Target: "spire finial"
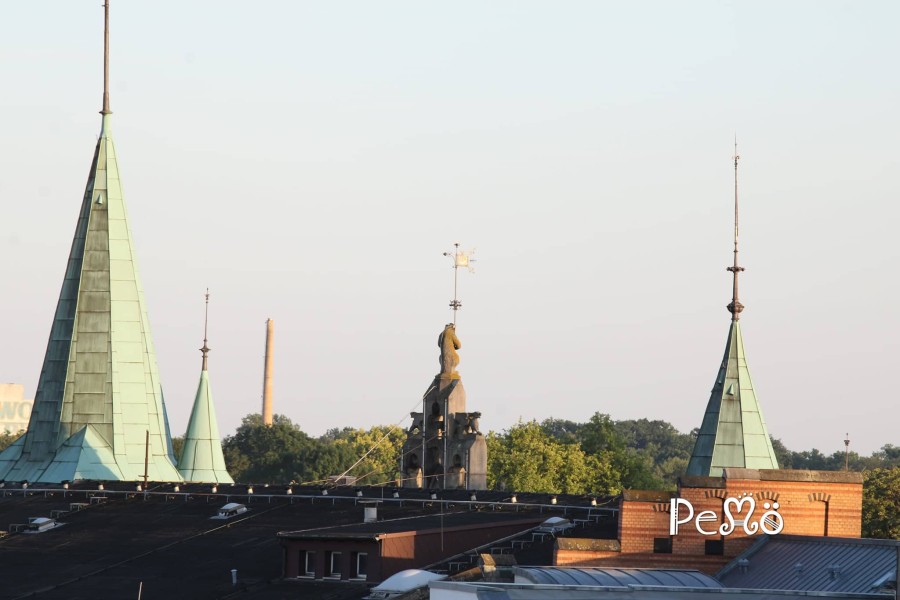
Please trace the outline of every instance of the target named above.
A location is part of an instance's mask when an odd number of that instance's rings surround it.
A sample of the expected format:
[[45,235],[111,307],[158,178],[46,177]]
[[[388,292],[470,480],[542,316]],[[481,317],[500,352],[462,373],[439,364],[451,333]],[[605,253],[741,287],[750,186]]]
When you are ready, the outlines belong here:
[[203,346],[200,350],[202,354],[202,370],[207,372],[207,365],[209,349],[207,343],[208,310],[209,300],[209,292],[207,287],[205,297],[206,307],[205,307],[204,330],[204,335]]
[[111,114],[109,103],[109,0],[105,0],[103,7],[105,19],[104,26],[104,79],[103,102],[101,113],[103,115]]
[[733,273],[733,297],[732,302],[728,304],[727,308],[732,315],[732,321],[738,321],[744,306],[739,302],[738,295],[738,274],[745,269],[738,265],[738,234],[739,230],[738,209],[738,164],[740,157],[737,152],[737,140],[735,134],[735,152],[733,157],[734,163],[734,205],[735,209],[734,232],[734,265],[726,269]]

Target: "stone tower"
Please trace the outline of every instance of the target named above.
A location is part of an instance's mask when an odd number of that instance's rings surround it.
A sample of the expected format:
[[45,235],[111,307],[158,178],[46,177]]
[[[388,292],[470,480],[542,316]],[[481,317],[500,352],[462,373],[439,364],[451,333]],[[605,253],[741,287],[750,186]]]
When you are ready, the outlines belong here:
[[104,88],[101,131],[92,162],[42,368],[27,433],[0,455],[0,479],[51,482],[85,479],[114,480],[138,480],[144,477],[145,452],[149,455],[147,478],[153,481],[181,481],[181,476],[175,466],[167,418],[144,296],[137,269],[135,250],[129,227],[116,153],[111,135],[111,115],[108,90],[109,40],[109,6],[105,4]]
[[745,355],[739,319],[744,307],[738,300],[738,276],[745,268],[738,266],[738,206],[737,179],[738,157],[735,151],[734,163],[735,173],[735,205],[734,264],[727,269],[733,274],[733,298],[727,307],[732,316],[724,356],[716,378],[697,439],[686,471],[687,475],[721,477],[725,468],[778,469],[778,464],[750,376]]
[[466,412],[466,395],[460,375],[456,369],[459,362],[458,350],[461,346],[453,324],[448,324],[439,337],[441,372],[437,374],[423,397],[423,411],[411,413],[412,422],[403,447],[402,462],[403,486],[411,488],[486,490],[487,446],[479,427],[480,412]]

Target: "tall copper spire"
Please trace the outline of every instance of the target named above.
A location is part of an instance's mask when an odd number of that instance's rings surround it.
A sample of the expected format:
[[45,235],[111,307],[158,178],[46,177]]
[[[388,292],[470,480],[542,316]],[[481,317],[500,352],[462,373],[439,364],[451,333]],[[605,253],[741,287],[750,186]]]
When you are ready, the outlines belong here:
[[734,163],[734,189],[735,197],[734,204],[735,208],[734,231],[734,261],[733,266],[728,267],[727,270],[733,273],[733,299],[727,306],[728,311],[732,314],[732,320],[737,322],[744,307],[739,301],[738,290],[738,273],[744,271],[744,268],[738,265],[738,234],[739,230],[738,211],[738,162],[740,157],[737,153],[737,142],[735,137],[735,153],[733,157]]
[[727,309],[732,315],[725,351],[707,405],[686,472],[687,476],[722,477],[726,468],[768,469],[778,469],[778,463],[749,372],[744,347],[739,316],[744,307],[738,300],[738,276],[743,269],[738,262],[738,196],[737,173],[739,159],[736,140],[734,157],[735,179],[734,264],[726,269],[733,273],[733,298]]
[[211,350],[208,348],[207,339],[208,312],[209,296],[208,287],[204,298],[206,302],[204,325],[204,335],[203,346],[200,350],[202,354],[202,371],[207,371],[208,352]]
[[105,18],[104,29],[104,80],[103,103],[101,114],[106,115],[111,114],[109,103],[109,0],[105,0],[104,7]]
[[183,476],[177,470],[143,287],[139,279],[135,249],[130,230],[118,160],[109,125],[109,5],[104,1],[104,95],[100,136],[97,140],[53,320],[38,383],[27,433],[0,455],[0,479],[50,483],[68,480],[181,481]]

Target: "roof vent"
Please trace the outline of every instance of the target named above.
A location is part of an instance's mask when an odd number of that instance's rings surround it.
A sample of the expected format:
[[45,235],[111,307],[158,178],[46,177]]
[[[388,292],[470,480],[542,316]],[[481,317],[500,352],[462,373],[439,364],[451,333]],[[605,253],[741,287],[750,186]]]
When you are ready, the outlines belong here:
[[802,563],[798,562],[793,565],[793,568],[795,572],[798,576],[802,574],[804,570],[804,566]]
[[232,518],[248,511],[247,507],[243,504],[235,503],[227,503],[218,510],[218,513],[211,519],[217,519],[224,520]]
[[359,503],[362,504],[364,508],[364,523],[372,523],[377,522],[377,509],[378,501],[363,501]]
[[837,564],[833,564],[826,567],[830,575],[832,580],[838,579],[841,573],[842,569],[841,565]]
[[44,532],[62,525],[54,519],[45,517],[29,517],[27,525],[25,526],[24,533],[37,534]]
[[749,570],[750,563],[749,559],[744,558],[738,560],[737,563],[741,573],[746,574]]

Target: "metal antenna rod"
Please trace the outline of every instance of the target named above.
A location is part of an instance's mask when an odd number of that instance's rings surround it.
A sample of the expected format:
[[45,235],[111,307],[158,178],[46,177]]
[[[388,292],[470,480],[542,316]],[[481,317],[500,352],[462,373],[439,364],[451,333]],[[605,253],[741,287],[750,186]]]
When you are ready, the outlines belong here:
[[207,371],[208,352],[211,350],[208,348],[207,339],[208,317],[209,294],[208,287],[205,296],[205,301],[206,305],[205,308],[204,331],[203,347],[199,350],[202,352],[202,370]]
[[844,441],[845,447],[845,471],[849,471],[849,446],[850,444],[849,433],[846,433]]
[[745,307],[739,302],[738,295],[738,273],[744,271],[744,268],[738,265],[738,235],[739,231],[738,192],[738,164],[740,157],[737,152],[737,141],[735,135],[735,152],[733,157],[734,163],[734,204],[735,208],[734,229],[734,265],[726,269],[733,273],[733,297],[732,301],[727,307],[732,314],[732,320],[736,321],[740,319],[740,313]]
[[109,103],[109,0],[105,0],[104,5],[105,20],[104,27],[104,79],[103,102],[101,113],[104,115],[111,114]]
[[443,253],[447,256],[452,256],[453,260],[454,278],[454,292],[453,299],[449,305],[453,311],[453,323],[455,327],[457,316],[457,312],[462,304],[458,299],[458,277],[459,259],[460,253],[459,249],[460,243],[454,243],[454,251],[452,255],[449,253]]
[[454,268],[454,291],[453,308],[454,312],[453,317],[453,323],[456,324],[458,308],[462,305],[457,299],[458,293],[458,269],[459,243],[455,243]]

